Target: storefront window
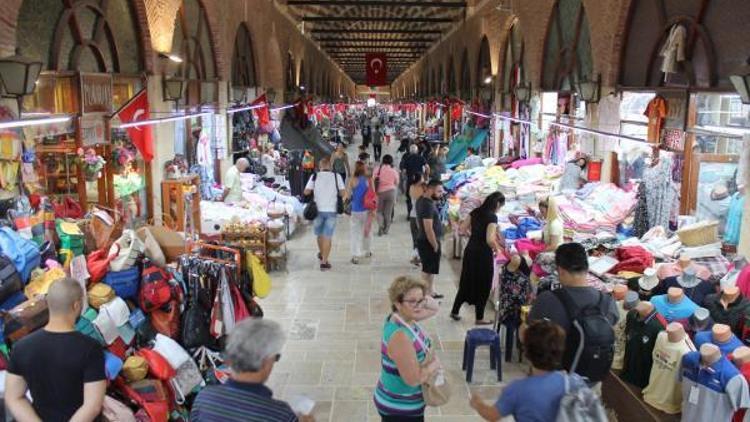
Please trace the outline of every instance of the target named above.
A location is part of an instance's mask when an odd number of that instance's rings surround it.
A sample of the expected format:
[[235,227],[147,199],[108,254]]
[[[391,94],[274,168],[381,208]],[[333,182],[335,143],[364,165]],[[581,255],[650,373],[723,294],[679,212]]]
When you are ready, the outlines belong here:
[[695,147],[697,152],[711,154],[726,154],[731,155],[740,154],[742,146],[742,135],[750,130],[750,105],[743,105],[738,95],[714,94],[696,94],[696,100],[697,116],[694,130],[696,137]]

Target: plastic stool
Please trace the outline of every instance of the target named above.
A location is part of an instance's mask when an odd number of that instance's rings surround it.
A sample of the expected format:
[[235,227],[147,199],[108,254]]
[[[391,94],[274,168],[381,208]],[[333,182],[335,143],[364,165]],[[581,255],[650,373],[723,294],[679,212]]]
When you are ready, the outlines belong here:
[[502,364],[500,338],[497,332],[491,329],[483,328],[476,328],[468,331],[466,335],[464,348],[462,369],[466,371],[466,381],[471,383],[474,364],[475,352],[477,347],[482,346],[490,346],[490,367],[497,370],[497,377],[498,381],[502,381]]

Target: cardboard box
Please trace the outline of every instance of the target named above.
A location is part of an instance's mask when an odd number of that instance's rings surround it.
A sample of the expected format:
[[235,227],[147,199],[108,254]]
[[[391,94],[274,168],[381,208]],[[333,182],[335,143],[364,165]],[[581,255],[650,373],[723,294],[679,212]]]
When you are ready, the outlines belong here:
[[186,253],[186,242],[183,233],[177,232],[164,226],[158,226],[148,225],[139,229],[138,232],[147,229],[149,230],[159,244],[168,262],[175,262],[179,256]]

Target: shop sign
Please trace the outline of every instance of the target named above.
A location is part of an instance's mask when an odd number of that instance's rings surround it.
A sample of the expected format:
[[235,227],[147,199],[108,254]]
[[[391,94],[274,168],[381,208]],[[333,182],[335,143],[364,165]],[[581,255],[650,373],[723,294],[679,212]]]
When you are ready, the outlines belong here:
[[113,102],[112,77],[107,74],[90,74],[82,73],[80,77],[81,100],[82,114],[91,113],[110,113]]
[[91,146],[105,143],[107,142],[105,121],[103,115],[88,115],[81,118],[81,122],[82,144],[85,146]]
[[667,116],[665,117],[663,127],[666,129],[677,129],[681,131],[685,131],[688,105],[688,94],[686,90],[676,90],[660,90],[656,93],[663,97],[667,103]]

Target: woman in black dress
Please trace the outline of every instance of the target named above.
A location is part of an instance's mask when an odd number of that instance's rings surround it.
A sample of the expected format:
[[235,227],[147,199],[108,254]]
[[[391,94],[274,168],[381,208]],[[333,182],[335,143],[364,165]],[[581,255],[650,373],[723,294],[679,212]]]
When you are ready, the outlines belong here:
[[497,218],[496,214],[505,203],[505,196],[500,192],[494,192],[486,198],[482,205],[471,212],[470,216],[462,225],[461,229],[465,232],[471,230],[470,238],[464,251],[462,269],[459,285],[450,316],[456,321],[460,320],[459,311],[464,302],[475,306],[476,325],[487,325],[493,322],[484,320],[484,309],[490,293],[494,270],[494,253],[501,249],[502,240],[497,229]]

